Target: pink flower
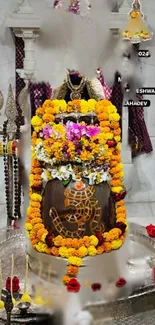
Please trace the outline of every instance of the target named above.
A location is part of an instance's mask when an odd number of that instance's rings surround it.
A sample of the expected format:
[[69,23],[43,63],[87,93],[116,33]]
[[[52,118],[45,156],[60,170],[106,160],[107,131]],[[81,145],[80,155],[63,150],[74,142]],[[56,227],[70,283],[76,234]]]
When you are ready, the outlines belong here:
[[98,135],[100,132],[100,131],[99,127],[95,126],[88,126],[86,131],[86,135],[90,137],[94,137]]
[[50,137],[53,131],[49,125],[46,125],[43,129],[42,133],[44,138],[46,139]]

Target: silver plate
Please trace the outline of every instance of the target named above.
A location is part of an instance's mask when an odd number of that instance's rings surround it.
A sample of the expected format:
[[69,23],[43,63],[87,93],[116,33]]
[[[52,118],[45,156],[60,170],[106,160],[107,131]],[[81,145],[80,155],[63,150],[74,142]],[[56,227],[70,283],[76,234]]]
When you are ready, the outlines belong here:
[[[89,310],[95,318],[95,324],[99,325],[104,324],[110,325],[114,324],[132,325],[145,324],[154,325],[155,309],[155,284],[153,283],[152,270],[155,264],[155,241],[147,236],[145,228],[141,226],[133,224],[130,224],[129,238],[134,247],[129,265],[132,269],[132,265],[141,259],[147,258],[148,264],[148,268],[146,276],[146,285],[142,288],[138,288],[140,289],[126,299],[121,299],[117,301],[106,304],[102,302],[88,305],[83,309]],[[15,270],[14,274],[20,278],[21,288],[24,286],[25,267],[26,241],[23,233],[19,230],[14,230],[10,229],[0,229],[0,258],[2,261],[4,285],[6,278],[10,275],[11,259],[11,255],[14,254],[15,264]],[[0,319],[5,319],[4,311],[0,311]],[[30,279],[34,277],[32,270],[29,275]]]

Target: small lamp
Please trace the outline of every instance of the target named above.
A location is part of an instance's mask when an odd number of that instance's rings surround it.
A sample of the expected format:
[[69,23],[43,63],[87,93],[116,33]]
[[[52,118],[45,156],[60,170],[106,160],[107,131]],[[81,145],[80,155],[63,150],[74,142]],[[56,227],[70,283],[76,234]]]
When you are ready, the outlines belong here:
[[145,23],[144,15],[141,10],[141,4],[139,0],[134,0],[133,5],[132,3],[132,8],[128,15],[129,15],[129,20],[128,25],[124,30],[122,35],[124,40],[130,40],[133,44],[143,42],[141,41],[146,41],[151,39],[153,34],[149,29],[146,22]]

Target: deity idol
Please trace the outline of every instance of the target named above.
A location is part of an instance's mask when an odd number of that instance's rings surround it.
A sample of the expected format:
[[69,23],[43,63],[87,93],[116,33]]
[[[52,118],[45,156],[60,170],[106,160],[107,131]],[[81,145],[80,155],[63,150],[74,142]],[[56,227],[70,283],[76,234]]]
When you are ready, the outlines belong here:
[[[38,264],[33,262],[41,259],[45,266],[43,270],[46,274],[47,265],[51,264],[53,277],[58,281],[62,281],[67,286],[67,290],[73,290],[80,293],[81,300],[84,304],[89,301],[109,300],[132,292],[135,281],[131,277],[127,263],[129,258],[128,239],[126,239],[127,229],[126,211],[124,203],[125,192],[123,184],[123,167],[121,162],[120,145],[120,132],[119,121],[120,117],[115,106],[109,101],[100,97],[96,90],[95,83],[89,80],[84,76],[74,71],[70,71],[62,85],[55,94],[56,98],[47,100],[36,111],[31,121],[33,129],[32,134],[32,156],[31,170],[29,178],[30,184],[29,195],[30,199],[29,206],[27,210],[26,229],[29,240],[27,251],[30,256],[30,266],[35,270]],[[99,294],[92,296],[91,291],[94,283],[97,283]],[[136,286],[140,286],[136,277]],[[96,267],[98,272],[96,277]]]

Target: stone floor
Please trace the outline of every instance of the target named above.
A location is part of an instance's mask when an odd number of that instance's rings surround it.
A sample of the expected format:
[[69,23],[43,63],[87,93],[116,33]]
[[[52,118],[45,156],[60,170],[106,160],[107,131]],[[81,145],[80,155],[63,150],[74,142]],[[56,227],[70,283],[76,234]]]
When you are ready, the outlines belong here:
[[[132,222],[140,224],[144,226],[146,226],[151,223],[154,224],[155,224],[155,202],[151,202],[153,203],[126,203],[127,213],[127,217],[130,222]],[[6,211],[5,204],[0,204],[0,228],[5,227],[7,223],[6,216]]]

